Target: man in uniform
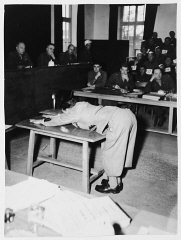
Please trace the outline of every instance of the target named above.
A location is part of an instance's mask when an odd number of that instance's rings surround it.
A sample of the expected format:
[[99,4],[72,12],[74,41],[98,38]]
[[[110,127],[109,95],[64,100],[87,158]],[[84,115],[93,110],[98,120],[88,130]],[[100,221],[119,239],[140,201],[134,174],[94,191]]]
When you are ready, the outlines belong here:
[[66,109],[63,113],[56,116],[51,116],[51,121],[37,120],[33,120],[33,122],[38,124],[42,124],[46,126],[56,126],[71,123],[80,128],[85,129],[89,129],[93,127],[97,133],[106,135],[106,140],[102,149],[102,160],[106,179],[102,179],[101,185],[97,185],[95,189],[99,192],[104,193],[119,193],[123,188],[122,178],[121,177],[124,167],[132,167],[133,157],[134,148],[137,129],[137,122],[134,114],[128,109],[122,109],[117,107],[111,106],[106,106],[104,107],[100,105],[98,106],[93,105],[87,102],[77,102],[73,107]]
[[10,69],[18,69],[31,68],[33,65],[31,60],[28,54],[28,53],[25,52],[25,43],[23,42],[18,42],[16,46],[16,50],[13,52],[9,53],[7,61],[7,68]]
[[[49,43],[51,44],[48,44],[46,48],[46,52],[41,53],[38,59],[37,65],[41,67],[46,67],[47,65],[47,67],[51,65],[51,66],[53,66],[57,64],[58,64],[58,62],[54,54],[55,47],[53,43]],[[51,61],[51,64],[50,63]]]

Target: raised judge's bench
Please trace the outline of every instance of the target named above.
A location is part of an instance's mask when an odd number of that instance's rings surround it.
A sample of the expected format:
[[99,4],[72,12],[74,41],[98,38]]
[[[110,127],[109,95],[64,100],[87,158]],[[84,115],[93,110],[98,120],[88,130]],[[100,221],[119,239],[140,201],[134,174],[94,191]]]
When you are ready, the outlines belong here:
[[71,65],[64,65],[53,67],[48,67],[28,69],[23,70],[19,71],[5,71],[5,120],[6,124],[14,124],[20,121],[30,117],[36,114],[40,111],[48,108],[52,108],[52,93],[58,94],[64,97],[73,89],[79,89],[86,86],[87,82],[87,74],[91,67],[89,64],[73,64]]

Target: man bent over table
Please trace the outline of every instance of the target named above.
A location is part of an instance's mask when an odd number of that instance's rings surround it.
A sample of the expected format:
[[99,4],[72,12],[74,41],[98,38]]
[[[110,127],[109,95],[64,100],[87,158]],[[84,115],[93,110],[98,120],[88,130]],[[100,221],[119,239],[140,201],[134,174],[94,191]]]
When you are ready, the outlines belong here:
[[96,106],[91,104],[87,102],[77,102],[74,106],[62,111],[64,112],[56,116],[51,116],[51,121],[37,120],[33,120],[34,123],[40,124],[40,123],[46,126],[55,126],[67,124],[71,123],[74,125],[83,129],[89,129],[93,128],[98,133],[106,135],[106,140],[102,149],[102,160],[106,178],[102,180],[101,185],[96,185],[95,189],[99,192],[104,193],[119,193],[123,188],[122,180],[121,177],[124,167],[132,167],[134,147],[137,129],[137,122],[134,114],[128,109],[123,109],[113,106]]

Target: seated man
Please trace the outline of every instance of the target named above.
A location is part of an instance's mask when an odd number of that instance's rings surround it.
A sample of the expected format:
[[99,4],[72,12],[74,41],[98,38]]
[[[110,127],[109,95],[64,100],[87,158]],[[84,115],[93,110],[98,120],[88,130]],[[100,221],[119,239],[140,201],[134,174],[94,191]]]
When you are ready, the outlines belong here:
[[137,52],[136,58],[136,60],[135,58],[132,62],[131,60],[128,64],[129,66],[129,70],[130,74],[133,76],[134,82],[137,74],[138,74],[140,67],[141,66],[143,62],[142,58],[142,54],[140,51],[138,54]]
[[63,113],[56,116],[51,116],[51,121],[38,120],[34,120],[34,123],[41,124],[48,126],[57,126],[66,124],[71,123],[78,127],[89,130],[92,126],[97,133],[106,135],[106,140],[102,149],[102,158],[103,166],[105,171],[105,175],[107,179],[103,179],[101,185],[97,185],[95,189],[102,193],[119,193],[123,188],[122,180],[121,177],[124,167],[132,167],[134,147],[137,129],[137,122],[134,114],[128,109],[121,109],[117,107],[107,106],[104,107],[100,105],[98,106],[93,105],[87,102],[77,102],[72,108],[66,109]]
[[93,62],[92,51],[91,52],[92,45],[92,41],[90,40],[86,40],[85,39],[84,46],[80,51],[80,52],[78,56],[78,61],[81,62],[87,63],[91,63]]
[[102,68],[100,64],[94,64],[93,66],[93,70],[89,71],[88,74],[88,81],[87,86],[90,86],[94,88],[104,87],[106,83],[107,79],[107,74],[106,72],[102,70]]
[[140,66],[139,70],[135,78],[136,82],[148,82],[149,80],[149,78],[147,74],[146,75],[146,70],[144,66],[142,66],[144,65]]
[[75,63],[77,62],[77,60],[75,52],[75,46],[72,44],[71,43],[68,47],[68,50],[66,52],[60,53],[59,58],[59,64],[66,64],[64,65],[68,64]]
[[155,59],[154,52],[150,51],[152,52],[148,52],[148,60],[143,63],[145,67],[146,71],[146,74],[149,79],[152,77],[153,71],[157,66],[154,61]]
[[[168,74],[166,74],[162,75],[162,73],[161,69],[154,69],[154,72],[151,78],[147,84],[145,88],[145,92],[157,92],[161,90],[165,92],[174,92],[175,90],[174,81],[170,75]],[[153,108],[155,113],[154,126],[159,125],[157,126],[162,126],[164,122],[165,118],[165,110],[166,109],[155,106]]]
[[16,46],[16,50],[13,52],[9,53],[9,55],[7,61],[7,68],[10,69],[18,69],[31,68],[33,65],[31,60],[28,54],[28,53],[25,52],[25,43],[23,42],[18,42],[18,44]]
[[131,75],[128,72],[128,67],[125,63],[121,65],[120,72],[113,73],[110,77],[108,81],[108,86],[115,89],[119,89],[122,91],[120,92],[126,93],[128,91],[132,91],[134,87],[134,82]]
[[37,65],[41,67],[52,66],[57,65],[58,63],[57,59],[55,58],[54,51],[55,47],[54,44],[50,43],[51,44],[48,44],[46,48],[46,52],[40,54],[39,58],[38,59]]

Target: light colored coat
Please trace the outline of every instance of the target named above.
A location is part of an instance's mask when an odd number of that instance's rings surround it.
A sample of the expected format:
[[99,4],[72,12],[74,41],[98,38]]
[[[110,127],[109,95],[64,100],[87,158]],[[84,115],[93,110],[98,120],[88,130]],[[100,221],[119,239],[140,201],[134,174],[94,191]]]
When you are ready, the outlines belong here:
[[[134,147],[135,143],[137,128],[137,122],[134,114],[128,109],[123,109],[113,106],[96,106],[92,105],[87,102],[79,102],[72,108],[68,109],[62,114],[56,118],[56,122],[54,122],[54,126],[63,124],[68,123],[76,123],[80,128],[84,129],[88,129],[92,125],[96,125],[96,132],[102,134],[106,134],[106,140],[102,149],[102,158],[103,166],[107,176],[111,177],[112,176],[117,177],[121,176],[124,167],[132,167]],[[48,122],[45,123],[50,126],[52,121]]]

